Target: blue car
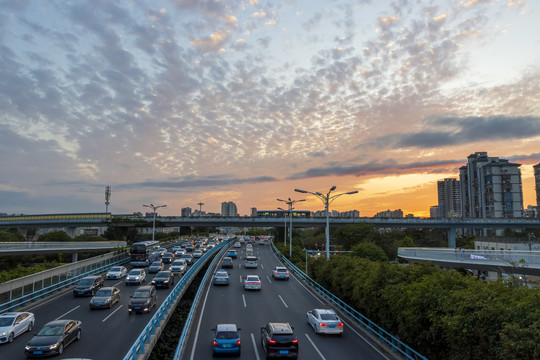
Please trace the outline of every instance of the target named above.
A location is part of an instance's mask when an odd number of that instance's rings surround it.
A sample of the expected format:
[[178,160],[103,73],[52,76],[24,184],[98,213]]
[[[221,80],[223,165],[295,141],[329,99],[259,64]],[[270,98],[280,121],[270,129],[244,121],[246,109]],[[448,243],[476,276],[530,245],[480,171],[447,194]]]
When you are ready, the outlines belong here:
[[236,324],[218,324],[214,330],[213,351],[213,355],[226,354],[241,356],[241,344],[239,332],[242,329],[237,328]]

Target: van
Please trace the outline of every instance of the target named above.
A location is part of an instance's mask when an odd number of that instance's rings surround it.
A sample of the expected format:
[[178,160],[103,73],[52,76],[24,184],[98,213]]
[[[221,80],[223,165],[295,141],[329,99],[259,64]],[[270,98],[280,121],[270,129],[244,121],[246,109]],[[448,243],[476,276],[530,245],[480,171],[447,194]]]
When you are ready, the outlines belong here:
[[258,258],[254,256],[247,256],[245,257],[244,266],[246,268],[257,268],[258,266]]

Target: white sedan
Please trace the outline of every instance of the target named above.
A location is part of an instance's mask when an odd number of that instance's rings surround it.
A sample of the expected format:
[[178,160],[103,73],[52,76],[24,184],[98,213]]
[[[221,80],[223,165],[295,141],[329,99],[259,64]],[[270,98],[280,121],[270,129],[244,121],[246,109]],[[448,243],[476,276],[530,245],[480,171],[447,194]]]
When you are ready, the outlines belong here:
[[127,274],[127,268],[123,266],[113,266],[107,273],[106,278],[109,279],[119,279],[125,277]]
[[316,333],[330,334],[334,334],[343,335],[344,323],[334,311],[330,309],[315,309],[307,312],[307,321],[312,327]]
[[33,313],[27,312],[7,312],[0,315],[0,343],[11,343],[14,339],[16,337],[27,331],[32,331],[35,321],[35,317]]
[[261,290],[262,286],[261,280],[260,280],[259,276],[255,275],[247,275],[245,279],[244,280],[244,289],[249,290]]

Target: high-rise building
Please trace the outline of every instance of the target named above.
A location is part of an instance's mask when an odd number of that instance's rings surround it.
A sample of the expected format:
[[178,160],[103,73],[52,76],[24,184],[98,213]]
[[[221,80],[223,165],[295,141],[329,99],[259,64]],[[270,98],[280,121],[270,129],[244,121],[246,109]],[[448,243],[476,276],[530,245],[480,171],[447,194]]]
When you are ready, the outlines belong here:
[[221,216],[230,217],[237,216],[237,208],[234,202],[222,202],[221,207]]
[[252,209],[251,207],[251,217],[256,217],[257,215],[257,208],[253,207]]
[[463,217],[476,218],[518,218],[522,216],[523,208],[523,198],[521,172],[519,168],[522,164],[511,163],[507,160],[496,157],[488,157],[486,152],[477,152],[468,156],[468,164],[460,168],[461,206],[461,213]]
[[452,217],[461,214],[461,197],[460,184],[458,180],[454,178],[446,178],[441,181],[437,182],[438,201],[438,205],[436,209],[436,213],[435,218],[441,218]]
[[380,212],[374,215],[374,218],[386,218],[399,219],[403,218],[403,211],[400,209],[396,210],[389,210]]
[[191,216],[192,210],[190,207],[186,207],[181,209],[181,217],[187,217]]

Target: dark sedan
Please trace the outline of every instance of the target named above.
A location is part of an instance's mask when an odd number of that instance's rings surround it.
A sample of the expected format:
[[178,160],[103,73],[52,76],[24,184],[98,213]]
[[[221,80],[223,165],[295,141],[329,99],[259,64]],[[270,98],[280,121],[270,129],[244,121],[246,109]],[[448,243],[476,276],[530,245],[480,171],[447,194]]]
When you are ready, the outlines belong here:
[[89,302],[90,309],[109,308],[109,309],[116,303],[120,302],[120,290],[115,287],[104,287],[99,289]]
[[81,337],[82,322],[77,320],[56,320],[46,324],[28,343],[25,348],[25,353],[26,357],[44,357],[63,353],[65,348],[71,343],[80,339]]
[[169,288],[174,285],[174,274],[169,270],[164,270],[166,271],[161,271],[157,273],[152,281],[152,285],[153,285],[157,288]]

